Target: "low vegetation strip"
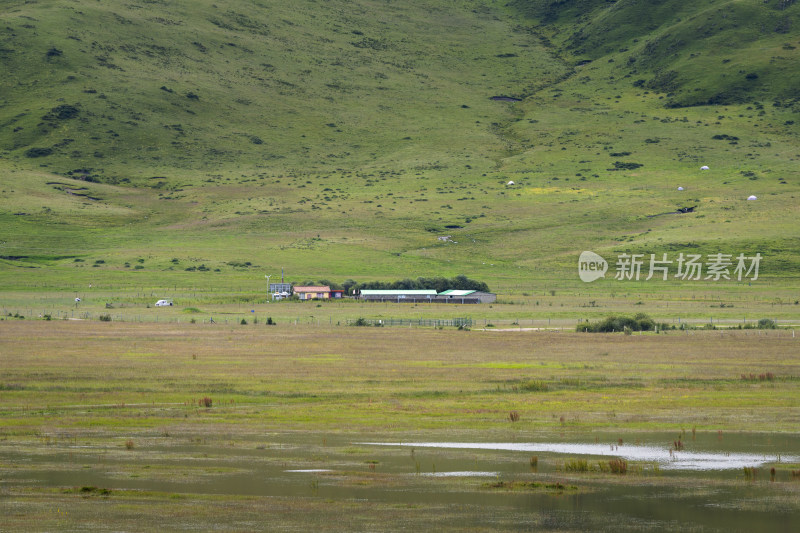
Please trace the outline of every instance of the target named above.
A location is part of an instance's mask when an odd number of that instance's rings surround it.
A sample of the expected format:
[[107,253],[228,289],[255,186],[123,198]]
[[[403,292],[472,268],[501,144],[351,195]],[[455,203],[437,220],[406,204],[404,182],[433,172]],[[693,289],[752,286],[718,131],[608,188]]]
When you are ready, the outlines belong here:
[[[783,431],[792,428],[800,396],[800,340],[788,334],[754,335],[745,331],[698,331],[635,336],[565,332],[529,332],[502,336],[478,330],[300,326],[244,327],[238,325],[156,324],[24,320],[0,322],[0,363],[4,369],[0,384],[5,429],[33,436],[46,416],[51,427],[87,430],[134,428],[154,430],[180,422],[190,428],[229,426],[245,433],[271,428],[317,429],[346,427],[356,429],[458,428],[491,432],[509,427],[511,411],[517,413],[515,428],[601,427],[650,429],[695,426],[700,429]],[[78,405],[111,407],[75,410]]]

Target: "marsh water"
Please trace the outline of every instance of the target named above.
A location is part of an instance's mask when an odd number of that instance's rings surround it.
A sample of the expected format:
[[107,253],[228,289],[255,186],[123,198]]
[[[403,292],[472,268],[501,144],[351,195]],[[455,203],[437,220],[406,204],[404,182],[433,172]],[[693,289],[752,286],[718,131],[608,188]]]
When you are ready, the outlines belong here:
[[[16,485],[54,487],[96,487],[187,494],[209,494],[323,499],[337,502],[368,501],[419,506],[421,512],[430,505],[463,506],[490,521],[492,516],[514,513],[521,528],[527,523],[548,524],[550,529],[609,530],[797,531],[800,524],[800,482],[791,473],[800,468],[800,434],[646,434],[640,435],[542,435],[535,439],[518,433],[510,439],[481,442],[471,439],[426,439],[423,433],[402,441],[393,436],[338,434],[267,434],[263,436],[207,442],[195,438],[155,437],[131,447],[68,438],[25,446],[0,441],[0,489]],[[613,457],[628,460],[628,474],[616,475],[591,468],[586,472],[571,472],[564,466],[570,461],[584,458],[590,466],[605,463]],[[681,439],[681,450],[675,450],[677,439]],[[769,469],[776,467],[774,481]]]

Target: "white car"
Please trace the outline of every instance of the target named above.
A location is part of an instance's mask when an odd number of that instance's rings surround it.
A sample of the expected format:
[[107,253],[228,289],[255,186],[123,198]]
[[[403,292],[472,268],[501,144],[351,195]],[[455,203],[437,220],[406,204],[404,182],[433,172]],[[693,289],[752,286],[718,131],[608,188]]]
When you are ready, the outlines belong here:
[[155,304],[156,307],[171,306],[173,305],[172,301],[163,299],[162,300],[158,300]]

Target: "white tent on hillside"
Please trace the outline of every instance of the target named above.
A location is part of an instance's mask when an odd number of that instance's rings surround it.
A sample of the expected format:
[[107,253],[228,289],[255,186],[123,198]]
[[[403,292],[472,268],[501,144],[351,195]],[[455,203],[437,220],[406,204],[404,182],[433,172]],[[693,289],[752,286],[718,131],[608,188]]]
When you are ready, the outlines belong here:
[[757,196],[753,195],[752,195],[747,198],[748,201],[752,201],[757,200]]
[[709,170],[709,166],[705,165],[704,165],[699,168],[702,170]]

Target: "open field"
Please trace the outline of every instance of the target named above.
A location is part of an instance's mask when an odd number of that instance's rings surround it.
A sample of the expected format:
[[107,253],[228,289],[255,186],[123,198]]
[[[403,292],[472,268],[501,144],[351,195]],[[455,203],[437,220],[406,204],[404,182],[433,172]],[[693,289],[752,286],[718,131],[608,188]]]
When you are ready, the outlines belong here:
[[[146,529],[157,522],[172,530],[203,524],[241,531],[270,525],[270,529],[368,530],[419,527],[510,529],[532,526],[567,529],[638,528],[658,530],[672,525],[743,530],[761,523],[780,528],[798,517],[798,482],[793,480],[800,414],[800,340],[790,331],[695,331],[631,336],[558,332],[456,330],[297,326],[251,327],[199,324],[157,324],[9,320],[0,323],[0,417],[0,503],[9,528],[74,529],[78,527]],[[539,453],[536,468],[529,465],[530,453],[372,447],[367,442],[552,442],[644,444],[669,448],[680,439],[680,451],[757,452],[774,458],[744,478],[741,468],[721,474],[673,471],[652,461],[629,461],[627,476],[597,470],[605,462],[590,458],[588,472],[575,471],[575,455]],[[680,485],[680,494],[662,498],[662,510],[606,506],[611,495],[672,493]],[[688,504],[699,509],[680,518],[677,509]],[[438,474],[454,470],[472,470],[466,477]],[[345,522],[326,524],[333,512]],[[711,505],[727,509],[726,513],[708,513]],[[455,508],[466,522],[455,525]]]

